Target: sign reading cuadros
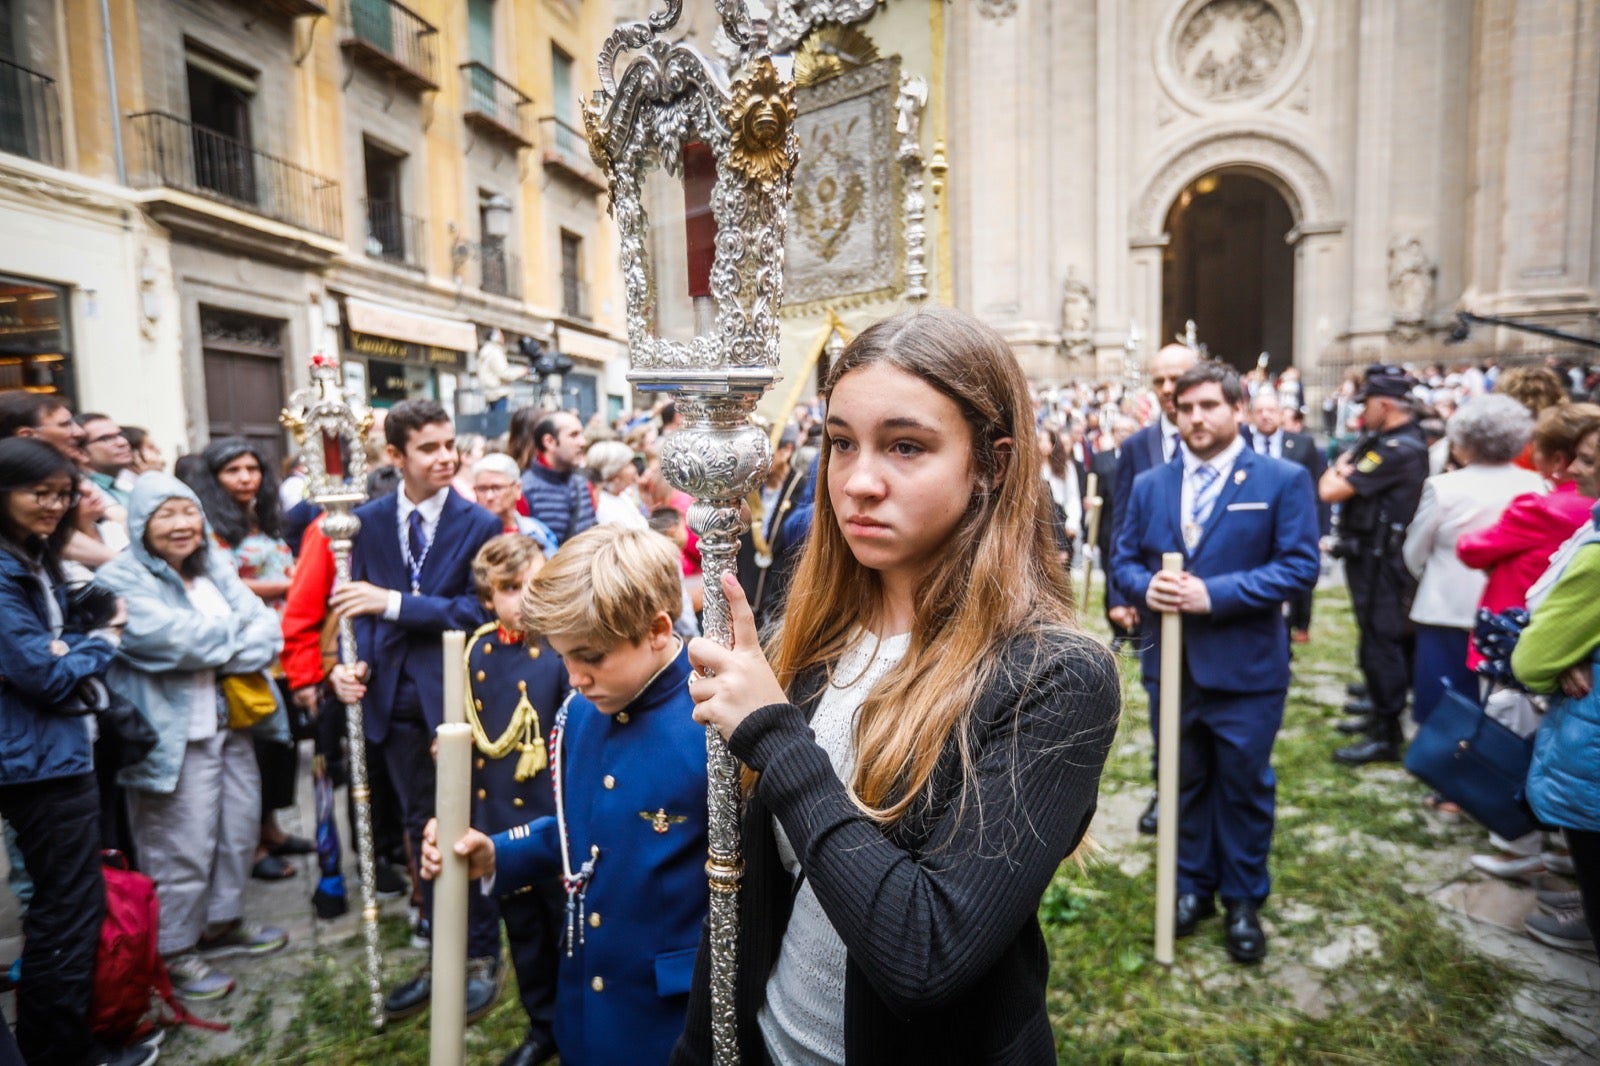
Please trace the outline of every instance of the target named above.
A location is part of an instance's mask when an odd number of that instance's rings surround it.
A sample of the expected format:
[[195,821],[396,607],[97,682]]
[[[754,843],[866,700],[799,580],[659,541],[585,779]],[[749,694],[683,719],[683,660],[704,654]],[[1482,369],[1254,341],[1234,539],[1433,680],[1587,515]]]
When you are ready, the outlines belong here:
[[[409,311],[349,296],[345,301],[345,322],[353,335],[367,334],[367,339],[384,338],[422,347],[446,349],[452,352],[469,353],[477,348],[477,330],[471,322]],[[396,358],[400,352],[372,351],[365,354]]]

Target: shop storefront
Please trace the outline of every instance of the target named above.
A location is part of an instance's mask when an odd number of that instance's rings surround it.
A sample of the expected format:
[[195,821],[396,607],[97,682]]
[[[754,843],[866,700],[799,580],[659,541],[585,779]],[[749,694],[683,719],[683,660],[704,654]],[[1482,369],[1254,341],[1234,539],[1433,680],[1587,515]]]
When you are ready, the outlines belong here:
[[346,387],[354,393],[363,393],[372,407],[387,408],[407,399],[435,399],[454,413],[457,389],[467,385],[468,355],[475,347],[477,332],[473,323],[412,312],[356,298],[345,299],[341,340]]
[[22,389],[59,395],[75,406],[71,334],[68,311],[70,304],[67,288],[45,282],[0,274],[0,392]]

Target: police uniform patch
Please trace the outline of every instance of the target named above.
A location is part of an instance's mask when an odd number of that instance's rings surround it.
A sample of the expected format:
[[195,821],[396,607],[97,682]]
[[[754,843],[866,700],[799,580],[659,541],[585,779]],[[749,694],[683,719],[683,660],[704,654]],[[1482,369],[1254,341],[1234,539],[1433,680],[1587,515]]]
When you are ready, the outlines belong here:
[[1376,451],[1367,451],[1356,464],[1356,471],[1363,473],[1370,473],[1377,469],[1384,460]]

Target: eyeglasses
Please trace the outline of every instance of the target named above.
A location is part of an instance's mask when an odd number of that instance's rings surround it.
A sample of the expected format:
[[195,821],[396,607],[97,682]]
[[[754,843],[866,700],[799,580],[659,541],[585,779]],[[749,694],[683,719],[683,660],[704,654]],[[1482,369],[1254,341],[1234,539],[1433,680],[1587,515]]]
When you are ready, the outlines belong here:
[[65,492],[48,489],[30,489],[21,491],[32,495],[37,505],[42,508],[57,507],[70,508],[78,504],[81,498],[80,492],[75,489]]
[[484,495],[491,495],[496,494],[510,490],[516,487],[516,483],[501,483],[497,484],[478,484],[474,486],[475,492]]
[[119,430],[88,439],[86,443],[90,445],[97,445],[120,439],[125,439],[125,435],[123,431]]

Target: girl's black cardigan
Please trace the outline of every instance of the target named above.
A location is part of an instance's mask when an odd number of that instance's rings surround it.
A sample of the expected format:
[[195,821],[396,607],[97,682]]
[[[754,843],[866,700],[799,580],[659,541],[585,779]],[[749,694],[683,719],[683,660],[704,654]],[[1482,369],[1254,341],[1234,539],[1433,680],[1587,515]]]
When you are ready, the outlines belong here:
[[[848,949],[844,1026],[848,1064],[1053,1064],[1057,1059],[1044,996],[1050,962],[1035,911],[1058,865],[1082,840],[1096,808],[1098,781],[1115,731],[1121,693],[1115,662],[1103,645],[1082,634],[1053,634],[1016,637],[1003,648],[996,683],[981,696],[967,727],[976,785],[964,797],[957,741],[948,741],[928,787],[898,823],[886,830],[860,814],[807,726],[827,682],[825,670],[808,671],[791,689],[796,702],[763,707],[746,719],[729,739],[731,752],[761,774],[743,815],[744,876],[741,894],[736,1010],[742,1061],[753,1066],[769,1062],[756,1019],[798,887],[779,862],[770,819],[779,818],[825,912]],[[673,1053],[674,1065],[711,1061],[709,962],[704,932],[684,1032]]]

